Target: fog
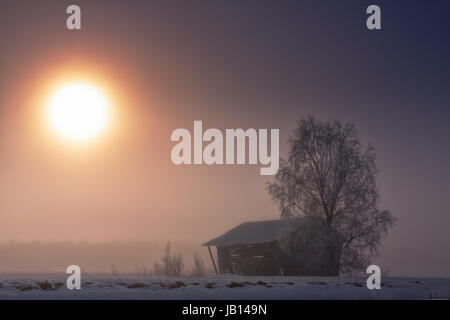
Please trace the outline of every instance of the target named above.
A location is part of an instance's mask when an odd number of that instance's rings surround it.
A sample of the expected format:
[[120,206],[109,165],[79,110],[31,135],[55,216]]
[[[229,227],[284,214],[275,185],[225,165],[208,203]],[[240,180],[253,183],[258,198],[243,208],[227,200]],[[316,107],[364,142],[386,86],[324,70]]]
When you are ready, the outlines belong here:
[[[172,5],[165,2],[136,1],[131,5],[121,1],[110,1],[107,6],[101,1],[78,1],[83,10],[85,27],[78,33],[65,30],[65,3],[52,1],[2,1],[0,12],[0,240],[0,272],[61,272],[68,263],[84,265],[86,270],[109,272],[112,263],[127,272],[133,272],[134,258],[152,265],[164,243],[170,240],[189,258],[196,249],[206,254],[201,244],[243,222],[279,218],[279,211],[264,188],[271,176],[260,176],[258,165],[176,166],[170,161],[171,133],[178,128],[192,129],[194,120],[202,120],[204,128],[280,128],[280,156],[286,156],[288,139],[299,118],[312,114],[323,120],[336,119],[355,122],[363,144],[371,143],[377,152],[378,181],[383,207],[390,210],[399,221],[384,243],[379,263],[393,275],[450,276],[450,248],[448,196],[450,190],[448,106],[450,78],[448,56],[450,50],[444,28],[400,23],[407,21],[447,21],[443,12],[417,17],[397,4],[383,4],[398,16],[396,23],[386,16],[390,32],[369,36],[361,26],[362,5],[343,6],[336,4],[259,4],[254,6],[199,1],[197,5]],[[116,125],[101,139],[76,147],[52,135],[43,123],[40,114],[46,86],[75,74],[91,78],[108,92],[120,114]]]

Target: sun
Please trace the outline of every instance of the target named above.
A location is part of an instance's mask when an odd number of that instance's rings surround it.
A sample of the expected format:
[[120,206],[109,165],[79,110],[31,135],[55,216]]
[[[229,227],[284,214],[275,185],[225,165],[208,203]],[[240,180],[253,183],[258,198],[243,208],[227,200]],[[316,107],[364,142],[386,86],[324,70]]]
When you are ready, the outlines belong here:
[[111,107],[107,98],[99,88],[86,82],[74,82],[57,87],[50,96],[47,111],[48,120],[52,128],[62,136],[70,140],[79,142],[91,139],[99,135],[107,126],[110,119]]

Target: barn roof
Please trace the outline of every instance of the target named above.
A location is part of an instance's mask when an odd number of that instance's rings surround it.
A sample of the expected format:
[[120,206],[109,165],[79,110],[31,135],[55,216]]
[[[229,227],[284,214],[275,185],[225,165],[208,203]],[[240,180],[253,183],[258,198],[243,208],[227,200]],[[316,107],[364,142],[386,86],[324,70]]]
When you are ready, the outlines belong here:
[[292,223],[292,221],[280,220],[273,220],[250,222],[243,223],[228,231],[222,235],[203,244],[205,246],[221,246],[243,244],[252,244],[273,242],[292,231],[295,227],[304,223],[309,218],[298,218],[294,219],[296,223]]

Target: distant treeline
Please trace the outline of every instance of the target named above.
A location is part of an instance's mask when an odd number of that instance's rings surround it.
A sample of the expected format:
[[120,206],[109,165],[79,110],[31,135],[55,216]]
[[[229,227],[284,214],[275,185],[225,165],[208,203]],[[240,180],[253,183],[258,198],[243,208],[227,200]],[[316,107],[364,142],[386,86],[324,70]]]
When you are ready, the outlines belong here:
[[[111,273],[112,268],[118,273],[136,273],[136,265],[152,267],[161,257],[166,246],[166,242],[158,242],[125,242],[93,243],[84,242],[74,243],[68,242],[46,243],[33,242],[29,243],[19,243],[13,242],[0,244],[0,273],[64,273],[68,265],[74,264],[79,265],[85,273]],[[172,242],[173,251],[182,255],[187,264],[191,264],[194,252],[198,252],[206,263],[210,265],[207,249],[200,245]]]

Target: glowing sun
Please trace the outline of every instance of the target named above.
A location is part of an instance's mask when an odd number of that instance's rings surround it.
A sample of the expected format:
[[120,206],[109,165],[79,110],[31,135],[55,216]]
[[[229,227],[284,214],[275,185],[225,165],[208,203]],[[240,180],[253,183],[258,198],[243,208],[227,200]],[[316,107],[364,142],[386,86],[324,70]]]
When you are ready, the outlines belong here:
[[106,128],[110,119],[110,105],[104,94],[96,86],[81,82],[71,83],[59,87],[51,94],[48,106],[48,119],[53,129],[66,138],[75,141],[85,141],[98,135]]

